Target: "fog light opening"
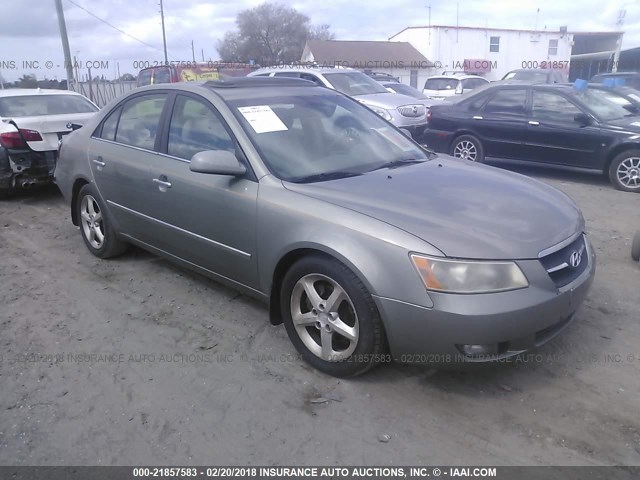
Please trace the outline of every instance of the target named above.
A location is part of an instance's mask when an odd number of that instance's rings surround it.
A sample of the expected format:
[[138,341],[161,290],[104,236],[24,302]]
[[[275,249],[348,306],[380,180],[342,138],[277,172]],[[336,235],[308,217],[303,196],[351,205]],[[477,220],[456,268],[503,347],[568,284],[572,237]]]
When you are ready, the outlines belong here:
[[476,359],[486,357],[495,357],[500,353],[499,344],[462,344],[456,346],[461,353],[466,357]]

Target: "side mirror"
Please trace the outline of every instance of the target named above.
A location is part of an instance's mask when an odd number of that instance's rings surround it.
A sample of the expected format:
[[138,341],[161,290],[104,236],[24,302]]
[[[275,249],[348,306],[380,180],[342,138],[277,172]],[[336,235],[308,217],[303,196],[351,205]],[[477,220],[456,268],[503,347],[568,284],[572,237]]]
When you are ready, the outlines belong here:
[[191,159],[190,170],[199,173],[235,176],[243,175],[246,171],[246,167],[239,162],[234,153],[226,150],[210,150],[196,153]]
[[576,113],[573,120],[581,126],[586,126],[591,124],[592,120],[590,116],[584,113]]

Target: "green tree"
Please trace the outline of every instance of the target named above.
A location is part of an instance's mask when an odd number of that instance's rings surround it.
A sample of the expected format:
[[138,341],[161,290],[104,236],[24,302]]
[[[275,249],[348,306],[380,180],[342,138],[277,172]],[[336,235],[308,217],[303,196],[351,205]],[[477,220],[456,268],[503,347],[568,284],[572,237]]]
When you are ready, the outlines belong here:
[[333,39],[334,35],[329,30],[329,25],[311,26],[309,17],[292,8],[275,3],[264,3],[257,7],[239,12],[236,21],[238,31],[227,32],[218,45],[218,51],[222,60],[228,62],[247,62],[252,60],[261,65],[266,65],[299,61],[305,44],[308,39]]

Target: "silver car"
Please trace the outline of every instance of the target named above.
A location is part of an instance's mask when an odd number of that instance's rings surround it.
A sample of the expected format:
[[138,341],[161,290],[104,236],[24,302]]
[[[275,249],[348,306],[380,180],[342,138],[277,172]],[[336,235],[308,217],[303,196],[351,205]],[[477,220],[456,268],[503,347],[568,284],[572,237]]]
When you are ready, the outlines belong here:
[[89,251],[101,258],[114,257],[134,244],[268,303],[271,323],[283,323],[293,344],[307,362],[330,375],[353,376],[381,362],[430,363],[477,362],[507,358],[544,344],[570,324],[593,279],[596,264],[580,210],[566,195],[551,187],[518,174],[433,153],[419,146],[389,123],[346,95],[296,79],[243,78],[220,82],[168,84],[139,88],[104,108],[95,118],[63,140],[55,177]]
[[424,101],[402,94],[395,94],[390,92],[379,83],[360,71],[348,68],[308,67],[292,65],[264,68],[253,71],[247,76],[287,77],[299,78],[311,81],[321,86],[337,90],[352,97],[367,106],[393,124],[410,132],[414,138],[419,139],[427,125],[427,105]]

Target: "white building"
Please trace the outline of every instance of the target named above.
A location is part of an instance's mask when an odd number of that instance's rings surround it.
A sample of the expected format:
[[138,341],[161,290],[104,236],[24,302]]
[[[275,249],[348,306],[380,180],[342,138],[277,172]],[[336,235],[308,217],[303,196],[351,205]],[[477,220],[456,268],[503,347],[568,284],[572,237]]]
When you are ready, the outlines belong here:
[[480,74],[489,80],[499,80],[510,70],[524,68],[560,69],[569,72],[572,49],[578,36],[581,40],[596,36],[600,39],[608,36],[617,40],[622,36],[622,32],[590,32],[572,33],[562,26],[558,31],[538,30],[522,30],[435,25],[431,26],[408,27],[391,37],[389,41],[408,42],[412,45],[435,65],[438,75],[445,71],[463,71]]

